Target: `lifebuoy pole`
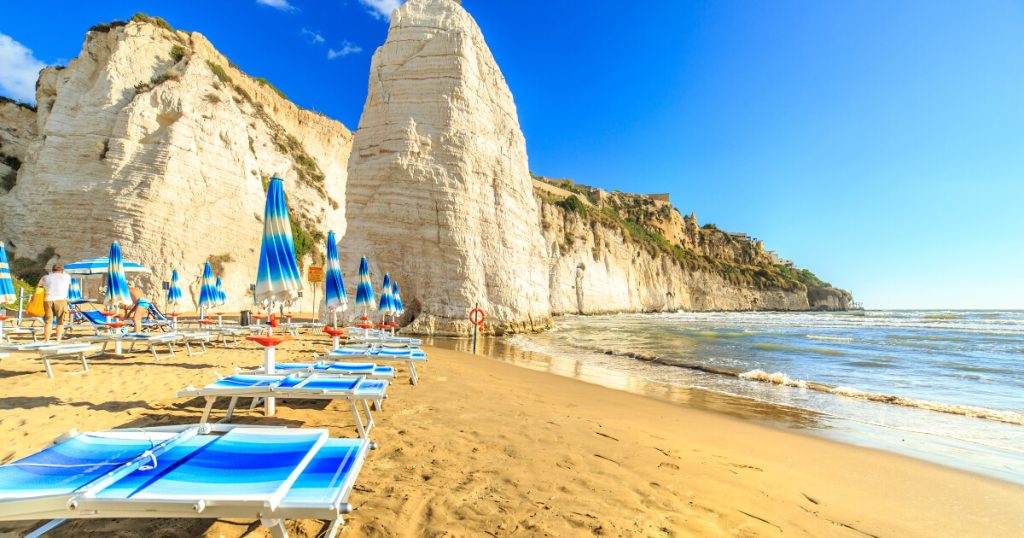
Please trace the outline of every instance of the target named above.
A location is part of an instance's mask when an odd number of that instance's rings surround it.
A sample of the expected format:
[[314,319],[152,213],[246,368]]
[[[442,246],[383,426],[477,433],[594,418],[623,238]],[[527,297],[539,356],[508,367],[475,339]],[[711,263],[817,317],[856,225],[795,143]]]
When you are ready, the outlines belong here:
[[473,324],[474,328],[473,339],[473,354],[477,354],[477,335],[479,326],[473,318],[473,313],[479,309],[479,303],[477,302],[475,306],[473,311],[471,311],[470,319]]

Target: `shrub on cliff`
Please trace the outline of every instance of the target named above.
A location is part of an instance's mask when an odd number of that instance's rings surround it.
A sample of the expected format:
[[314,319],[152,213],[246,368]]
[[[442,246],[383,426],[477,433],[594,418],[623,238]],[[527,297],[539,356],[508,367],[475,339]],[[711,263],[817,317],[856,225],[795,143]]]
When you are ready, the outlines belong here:
[[100,23],[93,26],[89,28],[88,32],[100,32],[105,33],[115,28],[125,26],[127,22],[115,19],[109,23]]
[[174,28],[165,20],[160,17],[152,17],[140,12],[132,16],[129,20],[133,22],[147,22],[169,31],[174,31]]
[[231,83],[231,79],[220,65],[209,61],[207,61],[208,66],[216,77],[223,83]]
[[170,51],[170,56],[176,63],[181,61],[184,57],[186,53],[185,49],[179,45],[174,45]]
[[570,195],[570,196],[557,202],[556,205],[567,211],[574,213],[581,214],[581,215],[586,213],[587,209],[586,205],[575,195]]
[[287,96],[279,89],[275,86],[268,80],[262,77],[257,77],[253,80],[255,80],[261,84],[268,87],[277,93],[282,99],[287,99]]

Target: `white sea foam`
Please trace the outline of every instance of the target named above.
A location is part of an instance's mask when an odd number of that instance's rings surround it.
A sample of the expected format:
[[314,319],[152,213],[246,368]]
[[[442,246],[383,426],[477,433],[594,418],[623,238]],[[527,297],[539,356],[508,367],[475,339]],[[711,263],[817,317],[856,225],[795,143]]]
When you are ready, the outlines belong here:
[[805,335],[806,338],[814,340],[825,341],[848,343],[853,342],[853,338],[843,337],[838,337],[819,335]]
[[738,377],[743,379],[770,383],[774,384],[806,389],[808,385],[806,381],[797,379],[793,379],[781,372],[769,373],[759,369],[741,373]]

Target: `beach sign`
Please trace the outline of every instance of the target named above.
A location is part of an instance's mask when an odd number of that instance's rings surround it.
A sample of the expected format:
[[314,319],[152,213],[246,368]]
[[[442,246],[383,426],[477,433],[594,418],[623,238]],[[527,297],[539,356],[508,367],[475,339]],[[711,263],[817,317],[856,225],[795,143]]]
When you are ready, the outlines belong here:
[[324,277],[324,266],[309,266],[307,272],[307,280],[312,283],[314,283],[322,281]]

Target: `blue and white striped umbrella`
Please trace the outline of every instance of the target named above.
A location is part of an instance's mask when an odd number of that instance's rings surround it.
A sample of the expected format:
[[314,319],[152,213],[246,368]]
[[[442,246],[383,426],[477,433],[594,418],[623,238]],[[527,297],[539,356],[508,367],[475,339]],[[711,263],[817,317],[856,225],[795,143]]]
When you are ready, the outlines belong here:
[[105,306],[114,307],[122,306],[127,307],[133,304],[129,290],[124,270],[122,258],[121,248],[118,242],[114,242],[111,246],[108,258],[108,263],[106,277],[106,295],[104,301]]
[[273,177],[268,187],[264,219],[264,228],[255,293],[255,300],[269,307],[276,303],[290,304],[298,298],[298,294],[303,288],[295,254],[294,244],[282,180]]
[[359,280],[357,289],[356,302],[356,306],[363,306],[364,310],[374,308],[375,302],[371,279],[368,266],[368,262],[365,256],[361,258],[358,275]]
[[392,298],[394,309],[393,315],[397,316],[401,316],[404,312],[404,306],[402,302],[399,290],[399,287],[396,280],[392,280]]
[[[110,262],[108,257],[97,257],[74,262],[65,266],[64,271],[66,273],[76,275],[97,275],[107,273],[108,267]],[[124,273],[149,273],[150,270],[138,263],[121,260],[121,263]]]
[[209,262],[204,264],[201,282],[199,302],[198,306],[201,310],[215,306],[217,303],[218,298],[215,279],[213,275],[212,268]]
[[0,304],[5,304],[15,302],[16,297],[8,260],[4,244],[0,241]]
[[393,315],[395,310],[392,296],[392,284],[390,276],[387,272],[383,281],[378,308],[381,312],[382,316]]
[[332,311],[343,311],[347,309],[347,297],[342,276],[338,251],[334,232],[330,231],[327,236],[326,255],[325,290],[325,299],[327,308]]
[[221,306],[227,304],[227,298],[226,294],[223,289],[222,280],[220,276],[217,276],[215,285],[216,291],[216,302],[217,306]]
[[171,307],[177,307],[182,305],[184,301],[179,279],[178,270],[173,270],[170,284],[167,295],[167,305]]
[[[83,299],[80,283],[77,278],[72,278],[71,281],[68,292],[68,301],[79,301]],[[0,302],[4,302],[1,299]]]

